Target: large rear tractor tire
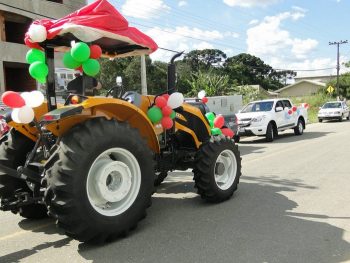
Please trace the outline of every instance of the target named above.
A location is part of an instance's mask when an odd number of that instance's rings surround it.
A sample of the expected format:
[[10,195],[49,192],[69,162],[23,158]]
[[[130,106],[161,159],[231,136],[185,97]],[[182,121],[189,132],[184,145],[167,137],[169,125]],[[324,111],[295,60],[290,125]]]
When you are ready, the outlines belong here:
[[154,190],[154,166],[153,155],[146,142],[141,136],[138,130],[131,128],[128,124],[102,118],[95,118],[72,128],[61,140],[58,148],[48,163],[46,176],[48,185],[46,196],[47,203],[50,214],[56,219],[59,226],[64,229],[67,235],[80,241],[85,242],[99,243],[125,235],[137,226],[138,222],[146,216],[146,208],[151,205],[151,196]]
[[[19,165],[20,166],[24,165],[26,158],[27,154],[32,150],[34,146],[34,142],[19,132],[14,129],[10,129],[12,130],[7,134],[7,139],[2,142],[0,146],[0,163],[8,167],[16,169]],[[23,180],[17,179],[6,174],[0,171],[0,199],[10,199],[14,197],[16,191],[25,191],[29,193],[32,193],[31,189],[28,187],[27,183]],[[42,218],[47,216],[47,210],[45,205],[37,204],[34,204],[21,207],[17,210],[11,211],[14,213],[19,213],[22,217],[30,219],[37,219]]]
[[194,175],[195,185],[201,198],[214,203],[225,201],[230,198],[237,189],[237,188],[241,174],[241,159],[238,147],[232,139],[220,135],[218,136],[214,136],[207,142],[202,144],[196,156],[195,167],[193,171]]

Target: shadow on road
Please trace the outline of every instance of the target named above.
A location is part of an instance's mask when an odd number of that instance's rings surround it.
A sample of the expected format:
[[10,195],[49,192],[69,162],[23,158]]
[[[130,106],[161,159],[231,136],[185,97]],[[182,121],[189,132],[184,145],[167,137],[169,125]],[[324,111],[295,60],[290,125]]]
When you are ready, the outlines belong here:
[[[299,181],[280,180],[272,177],[262,179],[254,176],[244,177],[245,181],[240,183],[239,190],[232,199],[220,204],[208,204],[194,194],[192,182],[181,183],[169,180],[157,191],[158,195],[153,198],[153,205],[149,210],[149,215],[133,233],[130,237],[119,240],[101,247],[94,247],[83,244],[79,245],[79,253],[84,259],[96,262],[103,262],[114,259],[120,262],[263,262],[282,262],[335,263],[350,260],[350,244],[343,239],[344,229],[333,226],[325,222],[316,222],[315,218],[319,220],[330,218],[325,215],[320,215],[297,213],[291,211],[299,205],[285,196],[281,192],[295,191],[299,188],[314,190],[316,188]],[[347,219],[350,213],[344,210],[344,216],[339,218]]]
[[[297,141],[310,140],[326,136],[330,134],[335,132],[319,132],[309,131],[311,132],[305,131],[301,136],[297,136],[293,134],[295,133],[293,132],[286,131],[279,134],[277,138],[276,137],[273,143],[293,143]],[[241,140],[239,144],[246,145],[244,144],[259,143],[267,143],[265,137],[253,137],[246,140]]]
[[[50,242],[46,242],[44,243],[31,248],[27,249],[20,250],[4,256],[0,257],[0,262],[9,262],[13,263],[17,262],[21,262],[21,260],[40,252],[41,251],[50,248],[61,248],[68,245],[69,243],[72,239],[67,237],[67,238],[62,239],[57,241]],[[25,242],[24,239],[23,242]]]

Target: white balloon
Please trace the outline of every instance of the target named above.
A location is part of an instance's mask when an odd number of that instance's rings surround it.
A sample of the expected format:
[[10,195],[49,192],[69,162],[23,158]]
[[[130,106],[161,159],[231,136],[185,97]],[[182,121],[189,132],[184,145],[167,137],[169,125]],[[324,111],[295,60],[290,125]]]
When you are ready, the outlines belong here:
[[183,104],[184,100],[184,97],[182,93],[176,92],[172,94],[171,94],[168,100],[167,104],[170,108],[174,109],[179,107]]
[[34,42],[42,42],[46,40],[47,36],[47,32],[45,27],[41,25],[37,25],[33,24],[29,27],[28,32],[30,39]]
[[32,108],[28,106],[24,106],[20,108],[19,109],[18,113],[16,117],[18,117],[19,123],[27,124],[28,123],[32,122],[34,120],[34,116],[35,116],[34,112]]
[[30,92],[30,98],[27,103],[27,100],[25,105],[33,108],[38,107],[42,105],[45,99],[43,93],[37,90]]
[[20,123],[20,119],[19,121],[18,115],[20,108],[14,108],[11,114],[11,117],[14,122],[19,123]]
[[203,99],[206,95],[206,92],[204,90],[200,90],[202,91],[199,91],[198,96],[199,99]]
[[23,92],[19,95],[24,99],[26,105],[27,105],[27,101],[31,100],[30,99],[30,92]]

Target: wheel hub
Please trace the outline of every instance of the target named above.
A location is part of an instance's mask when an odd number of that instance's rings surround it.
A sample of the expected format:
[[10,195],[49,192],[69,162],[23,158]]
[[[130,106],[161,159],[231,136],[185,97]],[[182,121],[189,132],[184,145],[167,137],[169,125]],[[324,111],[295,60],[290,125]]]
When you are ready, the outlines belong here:
[[121,200],[127,195],[130,190],[132,184],[131,179],[132,178],[130,170],[127,165],[121,162],[103,159],[100,159],[97,165],[99,166],[96,171],[95,183],[95,189],[99,196],[103,199],[109,202],[116,202]]

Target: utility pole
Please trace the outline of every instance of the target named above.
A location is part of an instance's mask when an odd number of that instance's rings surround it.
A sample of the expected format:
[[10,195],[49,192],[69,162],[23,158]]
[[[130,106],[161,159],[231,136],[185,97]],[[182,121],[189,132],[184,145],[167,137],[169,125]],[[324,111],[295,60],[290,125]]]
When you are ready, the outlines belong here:
[[145,55],[141,55],[141,94],[143,95],[147,95],[148,91],[147,93],[147,85],[146,70],[146,66]]
[[329,42],[329,45],[337,45],[337,75],[336,92],[337,96],[339,97],[340,92],[339,91],[339,73],[340,69],[339,52],[339,46],[342,44],[347,44],[348,42],[348,40],[343,41],[342,39],[341,41],[335,42]]

